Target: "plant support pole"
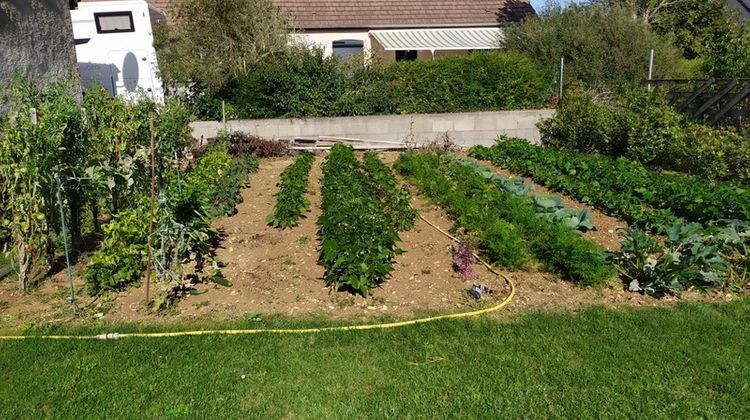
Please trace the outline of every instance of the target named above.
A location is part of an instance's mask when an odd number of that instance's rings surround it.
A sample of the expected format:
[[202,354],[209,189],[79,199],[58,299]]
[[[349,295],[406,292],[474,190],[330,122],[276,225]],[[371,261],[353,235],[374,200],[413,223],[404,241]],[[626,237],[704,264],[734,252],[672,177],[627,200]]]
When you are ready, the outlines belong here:
[[156,178],[155,169],[155,141],[154,118],[153,112],[151,112],[149,121],[150,131],[151,161],[151,180],[150,203],[149,229],[147,243],[147,251],[146,286],[146,302],[148,303],[150,299],[151,267],[153,258],[152,243],[152,237],[154,229],[154,217],[155,195],[155,182]]
[[59,178],[59,174],[55,174],[55,179],[57,186],[56,196],[60,213],[61,222],[61,226],[66,262],[68,283],[70,291],[70,299],[72,312],[74,316],[77,315],[77,310],[78,310],[75,298],[75,294],[72,275],[68,238],[63,205],[61,195],[62,186]]

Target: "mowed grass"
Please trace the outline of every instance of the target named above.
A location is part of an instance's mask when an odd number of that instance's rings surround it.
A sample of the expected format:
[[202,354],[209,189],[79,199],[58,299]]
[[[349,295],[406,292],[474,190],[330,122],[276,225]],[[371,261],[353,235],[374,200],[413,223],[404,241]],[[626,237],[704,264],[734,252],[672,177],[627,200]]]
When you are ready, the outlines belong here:
[[483,318],[446,321],[392,330],[291,335],[215,336],[107,341],[29,341],[0,343],[0,418],[36,418],[43,416],[72,418],[251,417],[359,418],[526,417],[717,417],[750,418],[750,299],[722,304],[680,304],[674,307],[621,310],[594,308],[575,314],[531,313],[509,323]]

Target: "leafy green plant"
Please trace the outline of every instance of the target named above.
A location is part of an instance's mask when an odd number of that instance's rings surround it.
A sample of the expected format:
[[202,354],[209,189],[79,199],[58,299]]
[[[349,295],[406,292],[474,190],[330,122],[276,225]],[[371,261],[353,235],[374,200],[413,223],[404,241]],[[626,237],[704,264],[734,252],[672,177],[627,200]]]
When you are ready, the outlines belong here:
[[453,155],[446,155],[447,158],[454,159],[463,165],[471,168],[486,180],[494,182],[498,187],[512,194],[525,197],[530,196],[534,202],[538,217],[554,222],[561,222],[565,225],[573,229],[582,231],[595,230],[587,210],[579,211],[572,208],[564,208],[564,203],[560,197],[545,195],[532,195],[533,185],[529,183],[525,183],[522,179],[505,177],[501,176],[491,169],[479,163],[472,159],[464,158]]
[[334,146],[323,165],[323,176],[321,189],[323,214],[318,220],[318,233],[321,243],[319,262],[326,268],[325,279],[328,285],[349,289],[366,296],[392,272],[392,259],[402,251],[395,245],[399,238],[383,205],[374,194],[351,147],[338,144]]
[[602,209],[639,227],[657,232],[683,218],[688,221],[705,223],[722,219],[750,219],[750,189],[727,183],[712,183],[693,176],[662,173],[646,169],[640,163],[621,158],[615,159],[595,154],[588,155],[571,151],[533,146],[523,139],[500,138],[493,148],[476,147],[471,150],[472,156],[482,159],[490,160],[495,164],[531,178],[545,186]]
[[[634,228],[623,234],[623,251],[615,258],[632,290],[657,295],[678,293],[687,287],[723,287],[729,284],[745,285],[747,276],[748,232],[747,222],[725,219],[735,217],[746,220],[748,210],[747,189],[728,184],[710,183],[694,177],[660,173],[646,169],[641,165],[623,158],[615,159],[599,155],[587,155],[564,150],[534,146],[523,140],[502,139],[492,148],[479,147],[472,149],[471,154],[532,178],[538,182],[600,208],[610,214],[628,220]],[[666,236],[666,245],[662,247],[656,239],[649,236],[641,229]],[[700,221],[703,226],[685,221]]]
[[529,255],[533,255],[549,270],[582,285],[602,284],[615,272],[613,266],[605,261],[602,251],[595,245],[561,223],[547,221],[538,217],[530,198],[516,195],[508,192],[449,155],[407,152],[400,156],[394,167],[416,184],[421,191],[444,206],[459,225],[467,228],[482,252],[493,262],[512,268],[523,266]]
[[728,263],[719,253],[719,247],[709,243],[710,237],[702,235],[702,227],[697,224],[676,223],[666,229],[667,233],[665,245],[663,247],[653,238],[644,232],[637,229],[626,229],[622,235],[622,250],[614,256],[621,268],[621,273],[629,282],[629,290],[641,292],[652,295],[679,294],[689,286],[710,287],[720,287],[726,285]]
[[394,227],[400,231],[408,230],[413,227],[417,214],[416,210],[411,206],[411,196],[406,188],[400,185],[398,180],[375,152],[365,152],[363,159],[363,166],[368,176],[368,180],[372,189],[379,198],[386,208],[393,221]]
[[[19,290],[26,290],[30,281],[35,274],[33,270],[45,264],[51,266],[54,262],[54,245],[50,239],[53,232],[58,226],[55,204],[56,188],[55,177],[65,177],[81,168],[81,146],[84,141],[83,123],[78,105],[69,90],[70,84],[62,82],[53,82],[43,91],[19,78],[11,87],[8,99],[12,112],[0,121],[0,210],[3,228],[10,233],[13,249],[6,249],[6,256],[13,258],[18,268]],[[80,215],[80,190],[74,186],[62,192],[74,215]],[[78,217],[71,217],[73,237],[80,237],[80,226]]]
[[678,112],[660,95],[637,90],[618,100],[598,98],[587,92],[570,91],[553,117],[539,123],[543,145],[587,153],[598,153],[614,157],[626,157],[649,167],[677,171],[713,180],[750,184],[750,138],[728,128],[716,128],[692,122]]
[[140,201],[144,204],[124,210],[114,216],[113,220],[102,227],[104,236],[99,249],[91,258],[84,276],[90,294],[98,294],[104,291],[110,291],[119,290],[139,280],[142,273],[146,267],[147,239],[149,224],[148,206],[145,198],[141,196]]
[[303,217],[306,212],[309,211],[310,203],[305,197],[308,183],[309,173],[315,158],[313,154],[307,153],[302,153],[296,157],[294,162],[281,174],[280,189],[276,196],[276,202],[274,212],[267,217],[267,222],[277,228],[283,229],[290,228],[297,225],[300,217]]

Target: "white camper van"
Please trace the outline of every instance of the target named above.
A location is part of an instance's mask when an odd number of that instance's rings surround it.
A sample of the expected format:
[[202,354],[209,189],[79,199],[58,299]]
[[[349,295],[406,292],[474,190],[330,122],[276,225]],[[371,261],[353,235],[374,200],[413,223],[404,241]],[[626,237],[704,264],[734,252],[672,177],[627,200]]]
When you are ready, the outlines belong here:
[[113,1],[79,2],[77,9],[71,11],[78,65],[83,83],[87,89],[97,82],[108,89],[112,95],[119,95],[132,99],[145,95],[158,102],[162,102],[164,98],[163,86],[158,74],[158,67],[156,54],[153,44],[153,36],[148,4],[142,0],[121,0]]

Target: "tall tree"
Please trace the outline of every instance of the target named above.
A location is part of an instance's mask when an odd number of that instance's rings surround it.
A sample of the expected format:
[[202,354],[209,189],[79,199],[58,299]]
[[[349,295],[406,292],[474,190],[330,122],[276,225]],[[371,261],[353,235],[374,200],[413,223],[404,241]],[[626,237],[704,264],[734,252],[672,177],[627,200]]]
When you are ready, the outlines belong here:
[[637,12],[638,16],[651,24],[655,31],[662,35],[671,37],[676,45],[683,50],[684,56],[689,59],[699,59],[705,76],[726,77],[750,77],[750,25],[739,19],[736,11],[728,7],[727,0],[595,0],[595,3],[606,5],[627,5]]
[[268,0],[178,0],[173,3],[171,27],[159,27],[156,43],[163,79],[168,82],[195,82],[205,87],[219,88],[229,79],[245,73],[259,62],[286,51],[288,44],[290,26],[284,14]]
[[615,90],[639,84],[647,75],[648,53],[653,48],[658,59],[657,74],[664,77],[682,76],[681,51],[672,45],[668,38],[658,35],[644,20],[639,18],[636,9],[623,5],[587,4],[570,6],[563,8],[550,3],[540,16],[506,28],[503,43],[507,49],[523,53],[550,69],[556,68],[563,57],[566,62],[566,80],[576,80],[588,87]]

